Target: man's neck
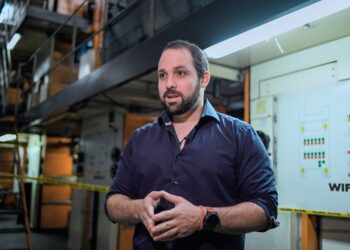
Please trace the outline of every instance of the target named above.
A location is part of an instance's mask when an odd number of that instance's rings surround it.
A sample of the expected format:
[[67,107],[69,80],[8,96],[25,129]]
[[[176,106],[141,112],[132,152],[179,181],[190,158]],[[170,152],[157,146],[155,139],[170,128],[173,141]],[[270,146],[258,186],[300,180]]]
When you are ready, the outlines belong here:
[[195,107],[187,112],[183,114],[179,115],[172,115],[173,123],[177,124],[190,122],[191,123],[196,123],[199,121],[202,111],[203,111],[204,103],[203,101],[199,101]]

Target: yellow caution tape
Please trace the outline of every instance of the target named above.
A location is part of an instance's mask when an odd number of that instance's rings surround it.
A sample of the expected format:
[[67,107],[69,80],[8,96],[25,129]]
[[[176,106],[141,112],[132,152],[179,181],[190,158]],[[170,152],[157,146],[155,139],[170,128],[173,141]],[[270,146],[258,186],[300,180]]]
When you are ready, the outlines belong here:
[[87,184],[78,182],[74,182],[62,180],[57,179],[53,177],[47,177],[41,176],[37,177],[33,177],[21,175],[17,175],[8,173],[0,172],[0,177],[7,177],[25,180],[25,179],[39,182],[40,183],[58,185],[67,185],[73,188],[83,190],[101,192],[108,192],[109,188],[108,186],[98,185]]
[[278,208],[278,211],[285,212],[303,213],[305,214],[316,215],[333,217],[337,217],[350,218],[350,213],[338,212],[333,212],[314,210],[297,209],[293,208]]
[[[108,192],[109,188],[108,186],[98,185],[87,184],[83,183],[67,181],[56,179],[52,177],[43,177],[45,176],[34,177],[19,175],[15,175],[13,174],[0,172],[0,177],[7,177],[21,179],[23,180],[26,179],[46,184],[61,185],[67,185],[73,188],[83,190],[101,192]],[[350,218],[350,212],[346,213],[342,212],[331,212],[315,210],[310,210],[291,208],[278,208],[278,211],[282,212],[286,212],[301,213],[315,215],[323,216],[336,217]]]

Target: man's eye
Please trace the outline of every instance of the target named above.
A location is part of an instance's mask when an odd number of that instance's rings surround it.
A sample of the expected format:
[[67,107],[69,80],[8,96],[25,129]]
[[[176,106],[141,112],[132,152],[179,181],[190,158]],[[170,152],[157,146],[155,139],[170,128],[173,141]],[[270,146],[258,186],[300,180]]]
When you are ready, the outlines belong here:
[[165,74],[163,73],[159,73],[158,76],[159,79],[164,79],[165,78]]
[[179,71],[178,70],[177,75],[181,77],[185,76],[185,72],[183,71]]

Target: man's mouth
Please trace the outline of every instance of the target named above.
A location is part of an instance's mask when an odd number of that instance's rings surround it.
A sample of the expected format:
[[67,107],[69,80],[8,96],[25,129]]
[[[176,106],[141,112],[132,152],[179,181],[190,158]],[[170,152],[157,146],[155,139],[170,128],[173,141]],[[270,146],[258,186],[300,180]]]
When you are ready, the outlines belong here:
[[169,91],[165,93],[163,97],[165,98],[163,99],[172,100],[173,100],[177,98],[181,97],[181,94],[176,92],[177,91]]
[[165,98],[171,99],[179,97],[179,95],[177,94],[169,94],[165,96],[167,97]]

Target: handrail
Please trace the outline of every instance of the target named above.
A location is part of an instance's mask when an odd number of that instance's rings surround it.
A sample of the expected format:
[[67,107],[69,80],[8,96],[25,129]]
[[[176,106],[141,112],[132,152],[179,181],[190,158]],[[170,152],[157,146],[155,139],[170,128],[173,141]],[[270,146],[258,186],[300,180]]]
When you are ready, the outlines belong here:
[[[2,10],[0,14],[2,20],[2,24],[12,26],[7,32],[8,32],[10,40],[11,39],[13,35],[24,19],[25,13],[23,14],[19,12],[23,12],[29,4],[29,0],[19,0],[12,1],[14,0],[10,1],[6,1]],[[9,12],[10,9],[8,9],[10,6],[13,7],[13,11]]]
[[[98,34],[103,31],[110,26],[113,25],[121,20],[145,1],[139,0],[134,0],[123,10],[116,16],[105,23],[102,27],[97,30],[93,32],[82,42],[73,49],[66,54],[51,66],[47,70],[43,72],[37,82],[43,79],[44,77],[52,72],[68,59],[89,41]],[[66,20],[65,22],[58,27],[50,37],[46,40],[42,46],[37,49],[27,61],[20,66],[28,65],[36,56],[42,49],[46,47],[48,42],[52,41],[55,37],[55,36],[65,24],[69,22],[72,18],[79,10],[89,0],[85,0]],[[35,83],[29,87],[28,91],[30,91],[35,87]],[[69,70],[72,71],[72,66]]]
[[[100,22],[97,30],[90,30],[91,32],[84,37],[85,39],[77,45],[75,47],[75,37],[72,38],[72,45],[68,52],[53,60],[52,55],[56,36],[64,26],[66,24],[75,17],[76,13],[89,1],[86,0],[78,6],[73,12],[50,36],[30,57],[28,61],[19,65],[20,68],[31,63],[33,64],[33,77],[36,73],[37,78],[31,78],[29,88],[26,89],[29,99],[27,99],[27,110],[29,110],[48,98],[52,95],[49,91],[53,83],[52,80],[52,72],[62,65],[68,67],[70,77],[69,77],[63,82],[66,84],[70,84],[77,80],[73,75],[75,73],[74,60],[75,53],[85,46],[99,34],[113,25],[118,24],[134,10],[138,8],[142,4],[149,4],[149,15],[150,19],[149,24],[143,35],[149,38],[153,37],[155,33],[155,9],[156,1],[154,0],[147,1],[135,0],[129,4],[115,16],[101,25]],[[36,71],[36,62],[38,58],[38,54],[47,48],[49,42],[51,42],[51,52],[49,57],[51,61],[50,61],[49,65],[44,66],[43,71]],[[48,92],[43,93],[45,97],[39,101],[35,101],[34,91],[43,86],[44,83],[45,88],[40,91],[45,90],[46,92],[46,86]],[[122,46],[118,53],[121,53],[121,50],[124,50],[136,43],[132,42],[126,46]],[[101,49],[99,42],[97,49],[95,46],[96,52],[105,48],[106,44],[104,42]],[[76,36],[76,23],[74,22],[74,28],[72,36]],[[46,82],[45,77],[49,77],[49,82]],[[17,78],[20,79],[21,75]]]
[[44,76],[50,73],[65,61],[72,55],[76,52],[90,40],[99,33],[101,32],[111,25],[112,25],[119,21],[124,17],[128,15],[128,14],[142,3],[142,1],[140,0],[134,0],[132,3],[117,16],[113,18],[109,21],[103,26],[97,30],[91,33],[85,40],[75,47],[75,49],[69,52],[59,60],[44,73],[42,75]]
[[51,39],[54,39],[56,34],[74,17],[75,17],[75,15],[85,4],[89,2],[89,0],[84,0],[84,2],[79,5],[73,12],[71,15],[66,18],[65,22],[64,22],[58,27],[56,29],[51,35],[39,48],[34,51],[32,55],[28,60],[28,62],[29,62],[34,59],[35,55],[39,53],[42,49],[43,48],[45,47],[47,43],[51,41]]
[[[143,2],[140,0],[135,0],[127,6],[128,7],[123,10],[122,10],[120,14],[110,20],[103,26],[97,30],[91,33],[85,40],[75,47],[75,50],[73,50],[67,53],[62,59],[58,61],[58,65],[59,64],[65,61],[69,56],[66,55],[70,55],[74,53],[84,45],[92,38],[105,29],[111,25],[112,25],[119,21],[126,16],[133,10],[141,4]],[[42,50],[45,46],[51,39],[55,38],[55,35],[61,30],[63,26],[69,22],[72,18],[80,9],[85,3],[89,2],[89,0],[85,0],[66,20],[65,22],[61,24],[47,40],[35,51],[34,51],[32,55],[28,60],[26,64],[33,60],[36,54]],[[53,69],[57,67],[57,62],[54,66],[50,67],[51,68],[42,75],[45,75],[51,72],[51,69]]]

